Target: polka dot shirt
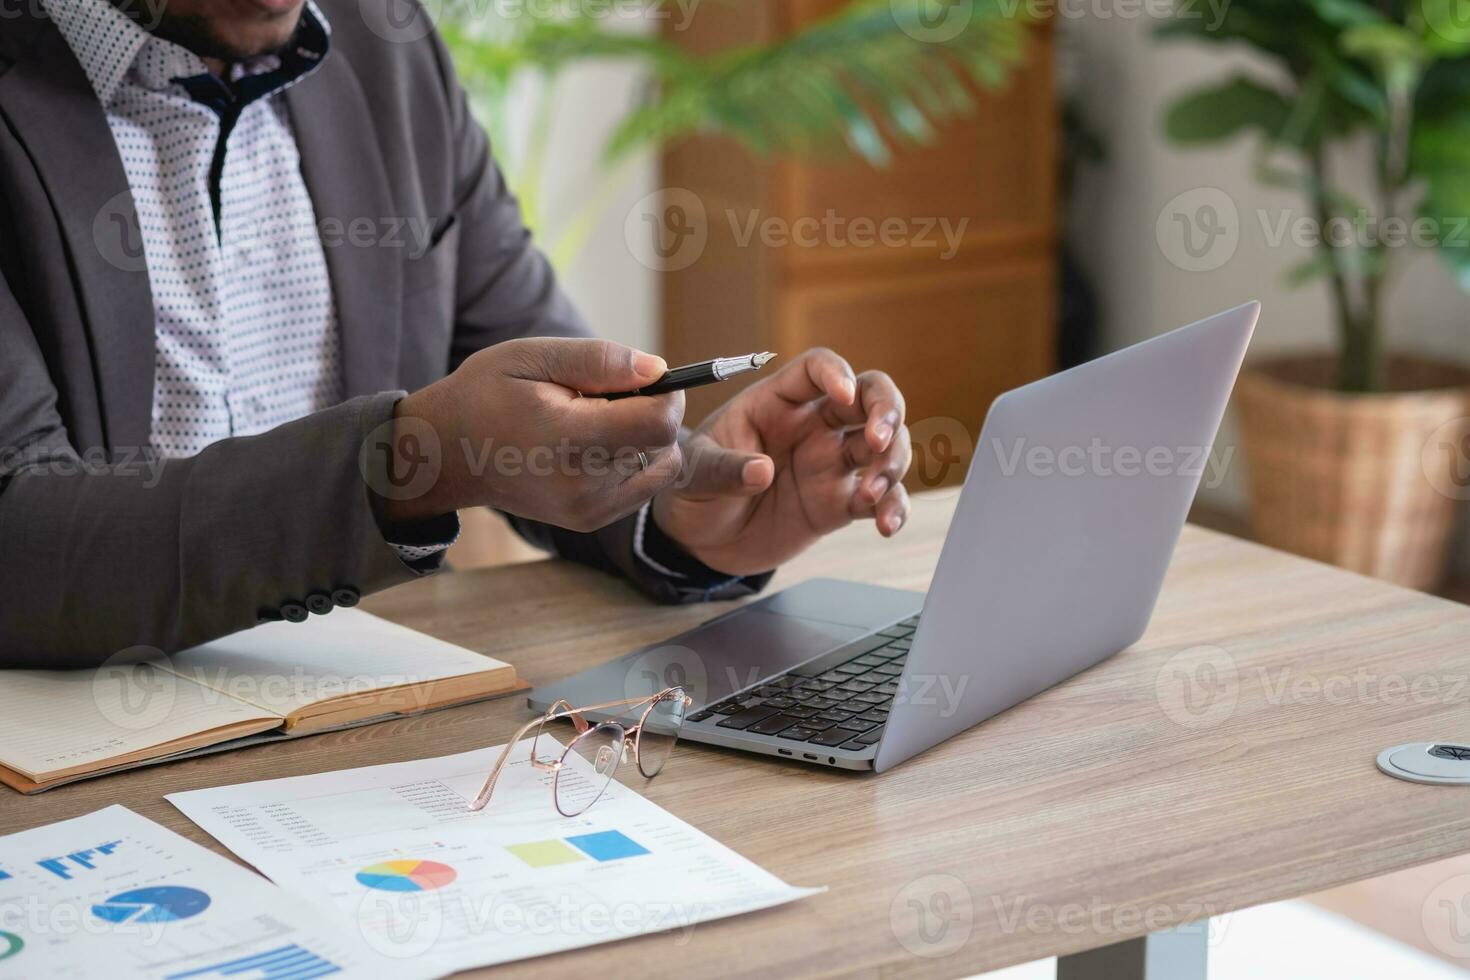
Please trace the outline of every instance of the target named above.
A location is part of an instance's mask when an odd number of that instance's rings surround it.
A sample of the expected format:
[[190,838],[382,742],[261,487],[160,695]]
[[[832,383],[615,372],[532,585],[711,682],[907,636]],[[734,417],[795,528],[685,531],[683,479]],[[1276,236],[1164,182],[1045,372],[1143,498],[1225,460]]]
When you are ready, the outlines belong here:
[[[136,206],[155,309],[154,391],[151,426],[151,448],[164,457],[190,457],[218,440],[261,432],[339,403],[344,395],[340,335],[327,266],[282,92],[313,73],[326,55],[328,28],[322,13],[308,1],[294,52],[235,65],[231,74],[234,96],[196,54],[149,33],[106,0],[43,0],[48,12],[77,57],[105,109]],[[406,561],[415,562],[444,549],[442,545],[395,546]]]

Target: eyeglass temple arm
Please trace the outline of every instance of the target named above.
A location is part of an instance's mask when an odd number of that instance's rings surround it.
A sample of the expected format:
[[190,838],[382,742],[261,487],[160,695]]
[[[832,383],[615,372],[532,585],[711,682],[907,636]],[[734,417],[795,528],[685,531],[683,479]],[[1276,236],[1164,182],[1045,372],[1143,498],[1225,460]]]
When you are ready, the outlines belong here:
[[508,760],[513,749],[532,728],[543,723],[545,718],[538,718],[529,722],[520,729],[506,745],[483,786],[469,806],[470,811],[482,811],[491,797],[496,783]]
[[[525,724],[508,742],[482,788],[469,807],[473,811],[483,810],[491,797],[496,783],[508,760],[511,752],[530,730],[537,726],[561,717],[569,717],[580,735],[591,728],[583,713],[658,701],[674,689],[668,689],[650,697],[617,701],[576,709],[567,701],[559,700],[549,707],[544,715]],[[686,705],[692,701],[686,694],[684,698]]]
[[[590,728],[584,717],[564,699],[556,702],[540,717],[525,724],[508,742],[479,793],[471,803],[469,808],[473,811],[483,810],[491,797],[495,786],[515,746],[535,727],[562,716],[570,717],[579,734]],[[532,751],[534,762],[534,745]]]

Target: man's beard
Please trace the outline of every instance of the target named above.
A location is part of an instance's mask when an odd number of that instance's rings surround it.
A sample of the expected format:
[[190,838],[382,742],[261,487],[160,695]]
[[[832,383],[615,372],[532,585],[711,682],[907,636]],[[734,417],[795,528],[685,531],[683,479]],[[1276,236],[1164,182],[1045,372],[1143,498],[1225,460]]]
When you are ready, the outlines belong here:
[[295,35],[301,16],[300,12],[291,24],[290,28],[279,42],[259,47],[246,47],[221,37],[216,33],[208,19],[196,14],[164,14],[151,33],[184,48],[201,57],[232,63],[267,55],[278,54],[289,46]]

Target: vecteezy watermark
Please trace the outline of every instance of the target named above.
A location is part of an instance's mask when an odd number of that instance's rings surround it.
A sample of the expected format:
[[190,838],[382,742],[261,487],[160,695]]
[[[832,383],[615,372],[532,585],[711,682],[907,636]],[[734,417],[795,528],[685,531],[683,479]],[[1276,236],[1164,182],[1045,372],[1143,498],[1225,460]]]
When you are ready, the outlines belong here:
[[[54,18],[56,14],[69,6],[85,8],[89,13],[91,9],[88,0],[0,0],[0,21],[23,18],[41,20]],[[161,23],[168,0],[113,0],[114,6],[145,30],[151,33]]]
[[429,682],[435,679],[434,675],[409,673],[377,674],[366,673],[344,674],[314,671],[302,666],[295,666],[285,671],[254,674],[238,674],[226,667],[210,665],[207,660],[201,663],[185,665],[175,664],[173,668],[181,678],[194,681],[201,690],[200,697],[204,704],[247,702],[256,704],[317,703],[391,689],[399,691],[402,698],[412,704],[406,711],[426,709],[436,695]]
[[748,210],[743,214],[731,208],[724,213],[736,246],[744,248],[757,241],[764,247],[775,249],[793,247],[806,249],[823,248],[835,249],[910,248],[933,251],[941,261],[949,261],[958,253],[969,224],[969,218],[891,216],[880,219],[864,216],[847,218],[830,208],[821,216],[803,216],[792,219],[763,214],[758,210]]
[[92,673],[92,698],[101,718],[125,731],[148,731],[164,724],[173,716],[181,684],[187,684],[205,706],[245,702],[254,704],[317,703],[393,688],[405,691],[414,709],[427,708],[434,695],[428,674],[349,674],[315,671],[299,665],[275,672],[242,674],[204,660],[197,662],[180,661],[151,646],[136,646],[113,655]]
[[437,430],[426,420],[405,416],[380,424],[364,440],[359,451],[359,469],[367,485],[383,499],[395,501],[417,500],[429,493],[438,483],[444,460],[442,447]]
[[[228,229],[227,245],[247,263],[258,252],[272,252],[291,242],[317,243],[325,250],[345,248],[378,248],[396,251],[411,261],[427,254],[435,243],[436,224],[427,216],[359,215],[346,218],[328,216],[314,220],[270,218],[232,222]],[[97,252],[107,263],[124,272],[142,272],[148,268],[146,247],[130,190],[110,197],[94,218],[91,235]]]
[[125,731],[147,731],[162,725],[171,717],[177,698],[179,678],[162,650],[148,646],[137,646],[117,652],[94,671],[92,677],[93,701],[102,719]]
[[[0,901],[0,961],[17,953],[28,942],[41,943],[49,941],[84,942],[86,937],[119,936],[130,937],[130,942],[145,947],[156,947],[166,936],[169,923],[134,914],[116,916],[106,902],[76,901],[48,901],[42,896],[31,894]],[[25,941],[7,943],[6,936],[27,937]],[[108,894],[101,891],[99,898]],[[25,976],[23,971],[14,976]]]
[[934,416],[909,423],[912,452],[911,478],[919,483],[927,493],[914,499],[920,501],[943,500],[962,491],[966,470],[974,452],[974,442],[969,429],[963,422],[951,417]]
[[1211,947],[1223,943],[1228,926],[1228,915],[1222,915],[1222,909],[1205,902],[1158,903],[1146,905],[1109,903],[1096,896],[1059,903],[1039,902],[1023,897],[996,896],[990,896],[988,903],[1003,934],[1117,937],[1121,939],[1168,930],[1197,930]]
[[971,220],[967,217],[927,216],[847,217],[830,208],[822,214],[790,216],[768,214],[760,210],[727,208],[713,219],[704,202],[689,189],[674,187],[653,192],[636,202],[625,217],[624,236],[631,255],[646,268],[660,272],[680,271],[693,265],[706,253],[713,230],[712,220],[722,224],[734,248],[861,250],[868,249],[914,249],[931,253],[942,262],[955,258],[960,250]]
[[[1375,215],[1364,209],[1323,219],[1314,214],[1287,209],[1277,210],[1257,208],[1252,215],[1261,244],[1270,249],[1290,247],[1308,251],[1327,246],[1342,249],[1419,249],[1470,250],[1470,216],[1409,217]],[[1159,212],[1155,232],[1161,252],[1174,266],[1189,272],[1211,272],[1224,267],[1236,254],[1249,221],[1243,219],[1233,199],[1220,188],[1206,187],[1189,190],[1170,200]]]
[[1462,417],[1446,422],[1432,433],[1422,449],[1421,460],[1426,478],[1437,492],[1450,499],[1470,502],[1470,417]]
[[[970,681],[969,675],[911,673],[903,675],[902,681],[894,683],[893,706],[910,706],[927,709],[936,709],[931,713],[938,718],[952,718],[959,712]],[[864,697],[861,693],[855,700],[860,703]],[[880,695],[884,688],[879,688]]]
[[1334,706],[1363,705],[1403,705],[1423,707],[1470,704],[1470,675],[1381,673],[1364,668],[1348,672],[1330,672],[1323,674],[1300,673],[1287,666],[1273,671],[1263,666],[1251,672],[1267,704],[1276,707],[1316,704]]
[[147,260],[144,240],[139,227],[131,191],[122,191],[107,200],[94,218],[92,229],[93,242],[100,256],[109,264],[120,271],[137,273],[147,270]]
[[[373,429],[359,446],[359,467],[364,480],[373,491],[389,501],[419,500],[436,486],[451,453],[467,475],[480,480],[491,474],[510,479],[563,477],[603,479],[610,477],[630,478],[645,468],[638,454],[650,455],[660,447],[582,445],[565,436],[553,444],[519,446],[487,438],[478,442],[464,436],[444,446],[432,425],[423,419],[402,415]],[[669,485],[679,490],[689,486],[699,468],[703,448],[696,443],[683,448],[682,469]]]
[[1156,240],[1164,256],[1176,267],[1189,272],[1210,272],[1220,269],[1232,259],[1239,246],[1241,235],[1239,212],[1232,198],[1219,188],[1205,187],[1186,191],[1174,197],[1161,209],[1156,224]]
[[959,878],[949,874],[931,874],[907,882],[894,896],[890,905],[890,927],[895,938],[911,954],[927,958],[937,958],[949,956],[961,949],[969,939],[974,926],[974,906],[972,892]]
[[457,0],[372,0],[358,0],[358,10],[364,24],[372,34],[390,43],[410,44],[421,41],[432,33],[447,6]]
[[1087,477],[1131,479],[1145,477],[1201,480],[1204,486],[1213,489],[1224,484],[1236,450],[1231,446],[1216,454],[1213,447],[1163,446],[1114,446],[1095,436],[1087,445],[1054,446],[1031,442],[1023,437],[1008,441],[995,438],[989,440],[1002,476],[1010,478],[1022,473],[1037,478],[1076,478]]
[[[630,700],[649,697],[671,687],[681,688],[699,703],[706,701],[710,688],[708,671],[704,659],[697,651],[685,646],[671,644],[654,648],[641,654],[629,663],[626,671],[623,697]],[[737,680],[731,676],[731,689],[738,690],[753,684],[755,680],[748,680],[740,687],[733,687]],[[733,676],[734,667],[726,667]]]
[[1421,7],[1426,24],[1434,33],[1448,41],[1460,45],[1470,44],[1470,0],[1424,0]]
[[1200,730],[1217,727],[1232,716],[1238,703],[1240,688],[1239,672],[1235,659],[1225,650],[1216,646],[1203,645],[1180,651],[1169,658],[1158,671],[1155,681],[1155,696],[1165,715],[1175,723],[1187,729]]
[[359,10],[364,23],[373,34],[391,43],[412,43],[422,40],[446,15],[462,23],[514,24],[519,21],[547,22],[570,17],[580,20],[643,21],[666,25],[676,33],[687,30],[703,0],[419,0],[359,0]]
[[690,267],[702,257],[707,246],[710,232],[707,212],[703,202],[695,193],[687,189],[675,187],[653,192],[638,201],[625,217],[624,236],[630,252],[639,263],[652,271],[663,272],[679,271]]
[[579,20],[641,20],[663,23],[676,32],[686,31],[704,0],[446,0],[460,15],[473,19],[493,18],[507,22],[526,19],[538,22],[574,16]]
[[411,959],[429,954],[451,928],[457,940],[465,937],[549,937],[601,941],[654,932],[672,933],[676,946],[688,945],[696,924],[715,913],[714,906],[698,902],[638,901],[606,902],[586,892],[561,892],[552,897],[528,897],[512,892],[479,897],[470,894],[429,891],[409,893],[369,890],[358,903],[356,914],[357,927],[367,944],[381,955],[397,959]]
[[98,447],[90,447],[79,452],[57,450],[54,446],[0,447],[0,474],[26,473],[30,475],[68,477],[85,474],[92,477],[108,476],[136,482],[144,489],[154,489],[162,480],[169,460],[146,447],[117,447],[111,451]]
[[1470,217],[1433,218],[1425,216],[1412,219],[1400,216],[1379,217],[1363,209],[1351,215],[1336,215],[1323,222],[1314,216],[1286,210],[1274,214],[1266,209],[1257,209],[1255,214],[1267,247],[1276,248],[1289,244],[1302,249],[1317,248],[1324,244],[1340,248],[1421,248],[1470,249]]
[[356,921],[360,935],[374,952],[392,959],[416,959],[430,952],[438,942],[443,932],[445,920],[444,904],[438,891],[396,892],[369,888],[362,896],[356,908]]
[[1161,21],[1202,20],[1207,31],[1213,32],[1221,27],[1233,0],[999,0],[998,8],[1007,18],[1022,16],[1032,21],[1089,19],[1103,21],[1157,20]]
[[1421,908],[1421,923],[1425,936],[1434,948],[1451,959],[1470,961],[1470,874],[1462,874],[1446,879],[1429,892]]
[[1182,727],[1198,730],[1216,727],[1233,716],[1246,681],[1267,708],[1286,708],[1316,705],[1338,707],[1379,705],[1425,707],[1470,705],[1470,675],[1447,673],[1385,673],[1362,667],[1351,670],[1308,672],[1288,666],[1276,668],[1261,666],[1244,671],[1227,651],[1215,646],[1200,646],[1179,652],[1168,659],[1156,675],[1156,697],[1165,715]]

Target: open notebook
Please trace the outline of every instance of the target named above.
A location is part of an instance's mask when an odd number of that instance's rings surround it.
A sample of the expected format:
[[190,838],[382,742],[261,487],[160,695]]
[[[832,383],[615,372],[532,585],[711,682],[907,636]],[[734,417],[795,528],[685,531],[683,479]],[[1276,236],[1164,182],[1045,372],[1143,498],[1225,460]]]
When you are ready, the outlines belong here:
[[0,671],[0,782],[24,793],[33,793],[92,776],[275,739],[302,736],[455,705],[524,690],[512,666],[353,609],[341,609],[301,624],[271,623],[166,658],[80,671]]

